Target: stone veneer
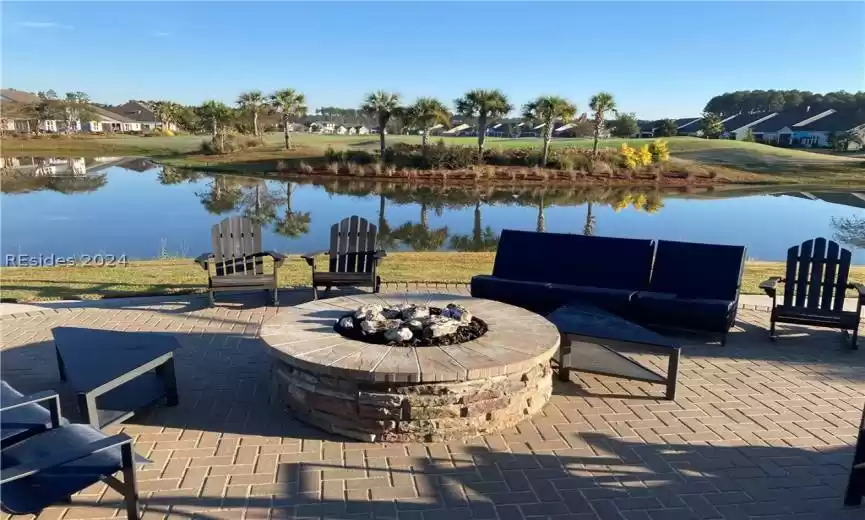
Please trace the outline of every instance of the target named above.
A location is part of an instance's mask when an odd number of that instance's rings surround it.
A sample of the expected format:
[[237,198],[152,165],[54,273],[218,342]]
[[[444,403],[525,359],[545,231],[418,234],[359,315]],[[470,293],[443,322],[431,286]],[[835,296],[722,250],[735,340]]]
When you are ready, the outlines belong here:
[[[363,295],[320,300],[280,310],[276,316],[262,325],[261,336],[273,355],[270,392],[272,398],[283,403],[299,418],[330,432],[365,441],[443,441],[472,437],[507,428],[538,412],[549,400],[552,388],[550,361],[559,347],[559,333],[549,321],[527,310],[498,302],[453,295],[416,294],[390,300],[378,295]],[[487,323],[489,330],[483,337],[461,344],[441,346],[388,346],[352,340],[337,333],[332,327],[337,319],[365,304],[376,303],[393,306],[402,303],[442,306],[452,302],[466,306],[470,312]]]
[[300,418],[324,430],[362,441],[437,442],[477,436],[507,428],[535,414],[545,405],[551,396],[552,380],[549,362],[541,362],[524,371],[484,379],[462,382],[426,384],[373,384],[315,374],[278,361],[271,368],[271,394],[285,404]]

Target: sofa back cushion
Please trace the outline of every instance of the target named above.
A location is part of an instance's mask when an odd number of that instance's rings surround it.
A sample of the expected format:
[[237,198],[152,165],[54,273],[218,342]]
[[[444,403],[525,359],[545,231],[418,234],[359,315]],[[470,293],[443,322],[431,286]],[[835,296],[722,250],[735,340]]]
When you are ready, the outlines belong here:
[[628,239],[554,233],[544,233],[510,230],[504,230],[501,235],[494,266],[493,275],[500,278],[528,281],[617,289],[646,290],[650,279],[653,251],[653,242],[649,240]]
[[669,293],[686,298],[714,299],[731,301],[737,299],[745,256],[745,246],[736,246],[659,240],[657,245],[657,249],[650,287],[652,292]]

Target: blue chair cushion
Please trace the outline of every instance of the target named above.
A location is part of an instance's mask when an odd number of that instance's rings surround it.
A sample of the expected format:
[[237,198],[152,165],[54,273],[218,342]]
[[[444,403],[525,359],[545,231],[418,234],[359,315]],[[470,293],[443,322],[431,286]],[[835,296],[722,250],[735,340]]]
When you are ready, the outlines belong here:
[[[50,412],[44,407],[38,404],[32,404],[11,409],[0,414],[0,444],[4,447],[46,430],[51,424]],[[0,402],[6,403],[24,396],[5,381],[0,381]]]
[[487,275],[477,275],[471,279],[471,293],[472,297],[494,300],[531,310],[540,313],[547,313],[559,306],[557,301],[552,300],[552,294],[550,290],[551,284],[547,283],[504,279]]
[[554,233],[543,233],[509,230],[503,230],[499,244],[492,274],[499,278],[537,282],[544,282],[578,286],[639,290],[647,290],[652,267],[653,243],[649,240],[643,240]]
[[745,256],[745,248],[741,246],[720,245],[669,241],[660,240],[658,244],[649,291],[660,293],[671,293],[684,298],[690,298],[724,300],[736,300],[738,293]]
[[642,324],[709,332],[725,333],[729,330],[737,302],[730,300],[683,298],[667,293],[639,292],[632,298],[629,316]]
[[[99,452],[73,462],[38,472],[28,477],[3,484],[0,496],[0,504],[3,510],[11,514],[35,514],[45,508],[97,482],[104,476],[114,474],[122,468],[121,448],[117,447]],[[106,438],[105,434],[89,425],[77,424],[70,424],[46,431],[2,450],[0,457],[3,469],[9,469],[66,449],[82,446]]]
[[594,287],[577,286],[557,284],[552,284],[550,289],[553,294],[553,299],[561,305],[575,301],[590,304],[612,313],[623,315],[627,312],[632,297],[635,293],[635,291],[624,289],[610,289]]

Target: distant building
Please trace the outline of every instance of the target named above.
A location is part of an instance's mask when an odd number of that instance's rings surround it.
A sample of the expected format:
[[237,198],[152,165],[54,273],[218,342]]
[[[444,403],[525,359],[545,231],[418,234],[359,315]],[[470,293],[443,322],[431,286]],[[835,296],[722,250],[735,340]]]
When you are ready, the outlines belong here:
[[107,107],[106,110],[126,118],[129,120],[138,122],[140,125],[140,130],[145,131],[153,130],[159,128],[165,128],[172,131],[178,130],[176,124],[172,123],[165,125],[156,117],[153,107],[149,104],[138,101],[131,100],[125,104],[113,107]]

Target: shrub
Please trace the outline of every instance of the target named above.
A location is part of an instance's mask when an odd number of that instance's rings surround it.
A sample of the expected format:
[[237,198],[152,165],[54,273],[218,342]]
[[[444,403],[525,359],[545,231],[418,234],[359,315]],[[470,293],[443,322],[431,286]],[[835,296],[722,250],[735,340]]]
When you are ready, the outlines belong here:
[[363,167],[356,162],[348,161],[346,164],[348,171],[349,175],[356,175],[363,176],[364,172]]
[[312,166],[307,163],[303,161],[301,161],[299,165],[299,168],[302,173],[307,174],[312,174],[314,170]]
[[324,154],[325,160],[329,163],[337,163],[343,160],[343,152],[335,150],[332,146],[328,146]]
[[603,176],[607,176],[612,177],[614,173],[613,168],[606,162],[602,159],[593,159],[590,165],[590,170],[593,174]]
[[224,138],[220,135],[215,136],[211,140],[203,142],[201,146],[201,152],[208,154],[217,154],[232,153],[237,151],[255,148],[264,144],[262,139],[251,136],[236,135],[233,134],[224,136]]
[[569,156],[565,155],[556,158],[557,165],[559,169],[567,171],[572,171],[575,167],[575,162],[573,158]]
[[665,161],[669,161],[670,155],[667,141],[662,139],[652,141],[650,148],[652,156],[652,161],[656,163]]
[[653,156],[647,143],[639,148],[636,155],[637,162],[639,166],[647,166],[653,163]]
[[359,165],[366,165],[375,162],[376,158],[373,154],[364,150],[346,150],[340,154],[343,160],[355,163]]
[[510,159],[509,155],[500,149],[495,148],[484,149],[483,156],[483,161],[485,164],[497,166],[505,166],[510,164]]
[[371,172],[376,176],[381,176],[383,168],[383,166],[381,162],[375,162],[370,165]]
[[636,168],[638,164],[637,151],[625,143],[622,143],[619,152],[623,166],[630,169]]
[[338,175],[340,171],[340,166],[339,162],[333,161],[328,163],[328,170],[334,175]]

